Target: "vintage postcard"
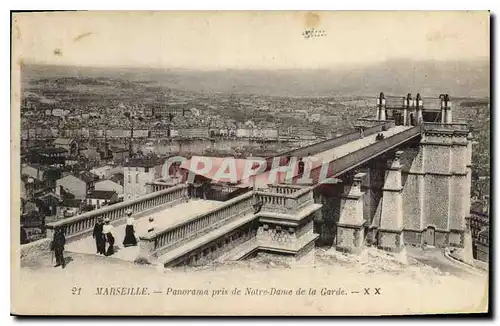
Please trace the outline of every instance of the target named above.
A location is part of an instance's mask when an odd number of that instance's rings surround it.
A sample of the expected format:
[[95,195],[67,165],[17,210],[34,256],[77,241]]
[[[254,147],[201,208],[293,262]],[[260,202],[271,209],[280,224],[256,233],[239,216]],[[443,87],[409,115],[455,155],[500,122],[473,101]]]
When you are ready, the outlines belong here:
[[342,316],[483,313],[489,312],[490,80],[490,14],[486,11],[404,11],[142,12],[22,12],[12,13],[11,270],[11,313],[17,315],[219,315]]

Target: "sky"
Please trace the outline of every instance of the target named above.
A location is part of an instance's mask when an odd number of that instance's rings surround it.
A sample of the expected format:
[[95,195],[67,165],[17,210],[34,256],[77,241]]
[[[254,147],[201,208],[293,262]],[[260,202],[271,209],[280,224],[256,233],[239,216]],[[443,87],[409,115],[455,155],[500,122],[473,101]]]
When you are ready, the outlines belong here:
[[[349,65],[367,65],[391,59],[436,60],[483,60],[489,58],[489,12],[479,12],[292,12],[89,12],[27,13],[15,14],[13,18],[13,56],[18,62],[57,65],[141,67],[199,69],[284,69],[333,68]],[[303,33],[314,29],[320,36],[305,38]]]

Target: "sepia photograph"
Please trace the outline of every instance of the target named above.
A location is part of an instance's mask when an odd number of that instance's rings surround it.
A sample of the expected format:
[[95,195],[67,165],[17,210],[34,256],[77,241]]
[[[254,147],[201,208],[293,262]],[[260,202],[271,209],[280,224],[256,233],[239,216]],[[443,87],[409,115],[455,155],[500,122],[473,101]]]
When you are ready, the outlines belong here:
[[490,13],[486,11],[62,11],[56,12],[11,12],[11,315],[155,316],[371,316],[483,314],[490,312],[490,186],[491,182],[490,75]]

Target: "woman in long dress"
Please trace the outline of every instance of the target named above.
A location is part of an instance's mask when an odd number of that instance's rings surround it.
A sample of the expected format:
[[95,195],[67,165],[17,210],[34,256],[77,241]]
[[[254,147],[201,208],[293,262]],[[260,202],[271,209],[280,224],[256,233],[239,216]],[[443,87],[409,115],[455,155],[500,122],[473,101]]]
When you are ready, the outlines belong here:
[[107,219],[103,228],[103,232],[106,238],[107,244],[108,242],[108,247],[105,254],[107,256],[114,254],[114,244],[115,240],[113,234],[112,235],[113,226],[109,224],[111,222]]
[[134,226],[134,218],[129,215],[129,217],[127,220],[127,224],[125,230],[125,237],[123,241],[123,243],[124,247],[135,246],[137,245],[137,240],[134,233],[135,233]]

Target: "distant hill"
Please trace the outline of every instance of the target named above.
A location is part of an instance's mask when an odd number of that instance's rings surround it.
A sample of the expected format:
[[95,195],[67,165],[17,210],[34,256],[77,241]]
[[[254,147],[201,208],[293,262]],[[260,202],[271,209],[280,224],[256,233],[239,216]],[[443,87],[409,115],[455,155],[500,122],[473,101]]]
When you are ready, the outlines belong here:
[[330,70],[325,69],[317,70],[237,70],[205,71],[165,69],[131,68],[108,68],[30,65],[23,67],[22,75],[23,85],[34,79],[65,77],[101,77],[122,79],[133,82],[151,83],[167,88],[191,92],[249,94],[273,96],[313,97],[322,96],[373,96],[382,91],[388,94],[403,95],[409,92],[413,94],[419,92],[424,96],[436,96],[441,93],[448,93],[454,97],[488,97],[490,92],[490,69],[488,61],[458,61],[454,62],[391,60],[380,64]]

